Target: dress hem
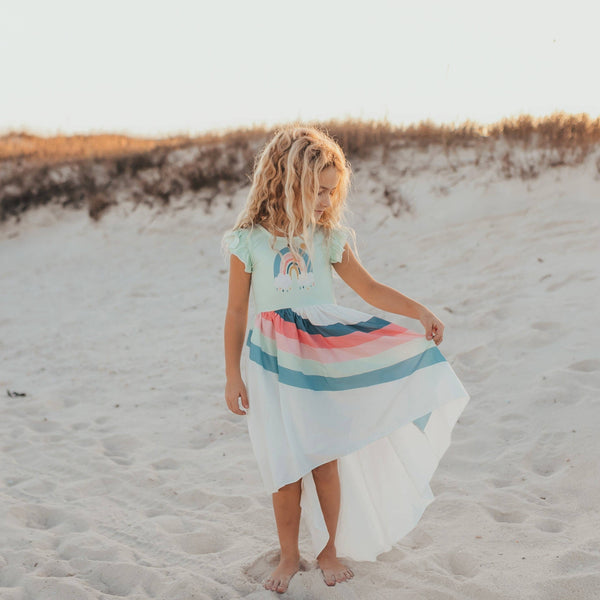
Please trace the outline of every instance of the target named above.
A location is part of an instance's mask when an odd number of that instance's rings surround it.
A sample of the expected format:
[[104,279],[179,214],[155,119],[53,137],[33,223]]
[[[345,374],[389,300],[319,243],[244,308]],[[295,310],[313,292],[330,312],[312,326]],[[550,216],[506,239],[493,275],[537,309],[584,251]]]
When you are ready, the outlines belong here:
[[[286,485],[297,482],[310,473],[319,466],[340,458],[348,456],[381,439],[388,437],[400,429],[414,423],[415,418],[395,425],[391,428],[383,433],[378,433],[374,436],[364,441],[342,454],[336,453],[336,455],[305,469],[301,475],[285,483],[281,484],[278,488],[266,491],[268,495],[276,492]],[[438,405],[432,405],[431,412],[449,403],[458,402],[465,402],[465,407],[470,399],[470,395],[468,393],[464,395],[456,397],[450,400],[446,399]]]

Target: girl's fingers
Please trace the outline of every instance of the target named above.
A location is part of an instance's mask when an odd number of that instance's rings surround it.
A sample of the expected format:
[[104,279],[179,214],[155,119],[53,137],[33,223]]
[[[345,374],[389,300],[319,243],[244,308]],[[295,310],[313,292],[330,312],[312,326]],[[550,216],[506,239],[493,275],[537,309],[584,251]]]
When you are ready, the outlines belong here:
[[424,325],[426,338],[428,340],[434,340],[437,346],[442,341],[443,337],[444,328],[444,324],[436,317],[431,315],[426,316],[428,317],[423,318],[422,323]]
[[226,399],[228,407],[233,413],[244,416],[247,414],[239,408],[239,394],[234,400],[232,399],[233,400]]
[[[246,394],[242,392],[241,391],[236,399],[236,404],[239,409],[240,407],[240,402],[243,408],[248,408],[248,401],[245,395]],[[247,414],[243,411],[241,411],[241,414]]]
[[431,324],[427,329],[427,339],[433,339],[438,346],[443,339],[444,325],[438,320],[434,320]]

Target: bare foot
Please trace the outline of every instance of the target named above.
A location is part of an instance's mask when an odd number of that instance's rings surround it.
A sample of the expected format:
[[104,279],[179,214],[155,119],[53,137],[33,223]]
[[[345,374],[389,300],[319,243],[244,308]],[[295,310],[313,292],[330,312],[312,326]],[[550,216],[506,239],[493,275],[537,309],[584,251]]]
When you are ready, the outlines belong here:
[[351,579],[354,575],[352,570],[338,560],[334,553],[332,554],[322,554],[316,559],[323,574],[325,583],[329,586],[334,586],[338,582],[342,582]]
[[269,578],[264,583],[265,589],[282,593],[287,590],[291,577],[299,570],[299,559],[285,559],[281,558],[278,567],[271,573]]

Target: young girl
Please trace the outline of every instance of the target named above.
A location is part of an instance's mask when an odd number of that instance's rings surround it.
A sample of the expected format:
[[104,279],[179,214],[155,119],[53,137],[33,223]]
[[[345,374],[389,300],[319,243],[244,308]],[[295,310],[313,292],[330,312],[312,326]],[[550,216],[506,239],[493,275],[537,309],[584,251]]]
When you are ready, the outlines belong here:
[[[223,236],[223,248],[230,256],[229,296],[224,329],[227,407],[235,414],[246,415],[250,439],[266,492],[271,493],[281,552],[279,564],[264,583],[266,589],[284,593],[299,564],[299,526],[301,514],[310,532],[315,556],[327,586],[354,577],[346,559],[374,561],[414,528],[433,496],[429,482],[450,442],[451,432],[470,397],[437,346],[443,340],[444,324],[425,306],[373,278],[361,264],[346,240],[355,232],[342,224],[351,171],[340,145],[323,132],[313,127],[294,126],[281,129],[265,147],[257,162],[247,202],[234,227]],[[366,302],[379,309],[420,320],[426,333],[416,333],[395,323],[336,303],[333,290],[332,269]],[[246,337],[250,289],[256,313]],[[245,348],[244,364],[245,385],[239,365]]]

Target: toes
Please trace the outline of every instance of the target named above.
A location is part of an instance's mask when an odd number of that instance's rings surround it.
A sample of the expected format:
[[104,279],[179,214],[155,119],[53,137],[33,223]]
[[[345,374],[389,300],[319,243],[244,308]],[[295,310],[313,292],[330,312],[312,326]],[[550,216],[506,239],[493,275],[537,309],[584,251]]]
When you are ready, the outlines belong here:
[[281,593],[287,591],[291,577],[286,575],[278,576],[276,575],[268,577],[264,582],[263,585],[265,589]]

